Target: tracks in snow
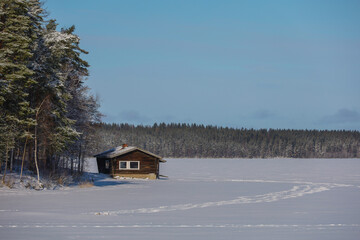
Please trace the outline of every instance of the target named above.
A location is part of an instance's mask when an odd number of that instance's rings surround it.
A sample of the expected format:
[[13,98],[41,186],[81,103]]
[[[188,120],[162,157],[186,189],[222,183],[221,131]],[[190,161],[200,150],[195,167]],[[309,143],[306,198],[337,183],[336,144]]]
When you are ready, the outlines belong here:
[[319,184],[315,183],[298,185],[297,185],[288,190],[258,195],[250,196],[240,196],[237,198],[229,200],[207,202],[201,203],[192,203],[172,205],[166,206],[162,206],[150,208],[143,208],[126,210],[110,211],[105,211],[93,213],[93,214],[98,215],[113,216],[127,214],[146,214],[166,212],[175,211],[179,211],[211,207],[242,204],[266,203],[279,201],[292,198],[296,198],[304,196],[329,190],[332,188],[342,186],[338,184],[323,183]]
[[360,224],[345,224],[341,223],[323,224],[307,224],[303,225],[295,224],[198,224],[192,225],[182,224],[178,225],[166,224],[156,224],[116,225],[109,225],[87,224],[46,224],[37,223],[33,224],[26,224],[22,225],[16,224],[0,225],[0,230],[1,228],[14,229],[35,229],[58,228],[119,228],[123,228],[127,229],[132,228],[221,228],[244,229],[250,229],[273,228],[291,228],[312,230],[317,229],[321,230],[325,229],[348,228],[359,228]]

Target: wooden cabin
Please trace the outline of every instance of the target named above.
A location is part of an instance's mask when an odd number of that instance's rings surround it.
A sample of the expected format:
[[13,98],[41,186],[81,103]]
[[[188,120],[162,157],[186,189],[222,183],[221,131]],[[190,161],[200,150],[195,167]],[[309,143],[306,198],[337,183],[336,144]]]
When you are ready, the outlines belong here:
[[99,173],[111,174],[114,177],[121,177],[142,178],[155,179],[159,178],[159,167],[160,163],[167,162],[159,156],[139,148],[130,146],[123,144],[122,146],[114,148],[98,154],[94,156],[97,160],[98,169]]

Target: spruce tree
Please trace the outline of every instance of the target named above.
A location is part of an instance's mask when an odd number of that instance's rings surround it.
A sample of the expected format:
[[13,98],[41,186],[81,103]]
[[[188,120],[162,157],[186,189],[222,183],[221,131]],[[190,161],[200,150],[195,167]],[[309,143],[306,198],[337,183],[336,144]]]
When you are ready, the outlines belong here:
[[32,79],[33,71],[28,66],[32,55],[32,44],[36,37],[34,34],[32,20],[28,13],[29,7],[28,2],[24,0],[2,0],[0,3],[0,116],[0,127],[2,130],[0,134],[0,142],[5,141],[8,149],[12,148],[16,137],[24,135],[26,127],[35,123],[30,116],[34,110],[30,108],[28,88],[36,82]]
[[[78,160],[81,159],[87,144],[88,133],[91,128],[90,122],[98,121],[100,115],[97,110],[98,106],[97,99],[90,95],[84,81],[88,75],[89,64],[81,58],[81,54],[87,54],[87,52],[79,47],[80,38],[74,34],[75,26],[58,31],[56,20],[49,20],[45,26],[44,18],[47,14],[42,7],[40,0],[1,0],[0,5],[0,165],[4,158],[15,145],[22,146],[22,168],[24,165],[26,153],[30,153],[31,167],[35,165],[39,181],[39,169],[52,167],[54,170],[58,165],[56,159],[67,154],[72,158],[76,155]],[[78,162],[79,169],[84,163]]]

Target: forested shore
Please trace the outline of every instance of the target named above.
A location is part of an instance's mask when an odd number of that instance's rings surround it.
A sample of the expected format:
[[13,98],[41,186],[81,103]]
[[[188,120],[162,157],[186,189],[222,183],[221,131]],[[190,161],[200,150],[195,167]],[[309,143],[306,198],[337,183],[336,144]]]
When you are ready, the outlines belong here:
[[193,124],[156,124],[149,126],[122,124],[97,123],[93,125],[95,131],[94,133],[97,140],[91,148],[91,154],[95,154],[108,149],[125,143],[139,147],[164,157],[215,158],[275,158],[279,157],[290,158],[360,158],[360,131],[330,130],[293,130],[271,129],[237,129],[224,127],[208,126]]
[[68,168],[73,172],[82,172],[84,167],[84,156],[92,136],[91,123],[99,121],[100,117],[97,98],[89,93],[89,89],[84,83],[88,75],[89,64],[81,57],[88,52],[80,47],[80,37],[75,34],[75,26],[59,29],[55,19],[50,19],[40,0],[1,0],[0,5],[0,165],[3,172],[3,183],[6,176],[6,171],[13,170],[15,164],[20,170],[20,179],[23,173],[24,168],[32,170],[37,173],[39,183],[39,172],[52,174],[57,174]]

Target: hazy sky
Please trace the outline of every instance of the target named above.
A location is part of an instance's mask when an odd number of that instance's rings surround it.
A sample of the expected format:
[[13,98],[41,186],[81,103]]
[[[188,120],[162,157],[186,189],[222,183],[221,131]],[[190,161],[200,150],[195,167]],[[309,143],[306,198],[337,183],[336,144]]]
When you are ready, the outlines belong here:
[[104,122],[126,122],[136,124],[152,124],[156,122],[173,122],[207,124],[242,128],[348,129],[360,131],[360,1],[340,0],[261,1],[191,0],[187,1],[127,0],[47,0],[44,6],[58,22],[60,27],[76,26],[76,33],[81,37],[81,46],[91,53],[84,58],[90,62],[90,76],[86,84],[101,98],[101,111],[106,115]]

